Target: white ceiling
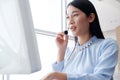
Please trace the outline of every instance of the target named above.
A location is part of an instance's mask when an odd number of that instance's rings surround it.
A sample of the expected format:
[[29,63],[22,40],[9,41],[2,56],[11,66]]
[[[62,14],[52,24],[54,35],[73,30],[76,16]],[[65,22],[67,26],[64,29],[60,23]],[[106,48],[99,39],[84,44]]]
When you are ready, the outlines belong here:
[[98,14],[101,26],[101,27],[103,31],[107,31],[115,29],[116,27],[120,25],[120,0],[91,0],[90,1],[94,3],[92,4],[94,4]]

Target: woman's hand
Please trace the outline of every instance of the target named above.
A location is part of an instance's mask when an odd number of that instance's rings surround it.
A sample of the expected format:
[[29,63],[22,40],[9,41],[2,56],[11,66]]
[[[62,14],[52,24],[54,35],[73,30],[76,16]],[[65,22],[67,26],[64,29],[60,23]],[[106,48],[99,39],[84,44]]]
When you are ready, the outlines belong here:
[[56,42],[58,49],[65,49],[67,47],[68,39],[68,35],[66,35],[62,32],[60,33],[58,33],[56,38]]
[[65,35],[62,31],[60,34],[59,32],[56,38],[56,42],[58,50],[57,62],[59,63],[60,62],[64,59],[64,56],[68,42],[68,35]]
[[39,80],[67,80],[67,75],[65,73],[57,72],[52,72],[48,74],[41,79]]

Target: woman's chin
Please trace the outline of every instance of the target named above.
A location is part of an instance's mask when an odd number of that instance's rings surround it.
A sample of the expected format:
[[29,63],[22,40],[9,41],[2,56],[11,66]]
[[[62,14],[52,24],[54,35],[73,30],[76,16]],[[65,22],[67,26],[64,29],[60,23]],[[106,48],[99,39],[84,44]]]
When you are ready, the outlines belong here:
[[73,33],[73,36],[76,37],[79,35],[77,33]]

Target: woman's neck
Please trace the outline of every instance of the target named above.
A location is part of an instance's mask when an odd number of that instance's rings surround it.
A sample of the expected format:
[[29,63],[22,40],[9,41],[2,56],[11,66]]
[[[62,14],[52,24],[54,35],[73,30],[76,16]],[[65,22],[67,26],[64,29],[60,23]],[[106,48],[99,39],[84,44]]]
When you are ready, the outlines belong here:
[[86,43],[92,36],[91,34],[85,34],[87,35],[82,35],[78,36],[78,41],[80,45],[82,45]]

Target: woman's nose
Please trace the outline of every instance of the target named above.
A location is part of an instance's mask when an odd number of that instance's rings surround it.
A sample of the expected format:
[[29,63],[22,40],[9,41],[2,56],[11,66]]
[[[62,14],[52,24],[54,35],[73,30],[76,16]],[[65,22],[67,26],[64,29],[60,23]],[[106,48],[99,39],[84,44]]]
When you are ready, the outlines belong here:
[[70,18],[69,21],[69,25],[74,24],[74,22],[73,18]]
[[70,29],[74,28],[71,26],[73,26],[75,22],[74,19],[70,18],[68,23],[69,29]]

